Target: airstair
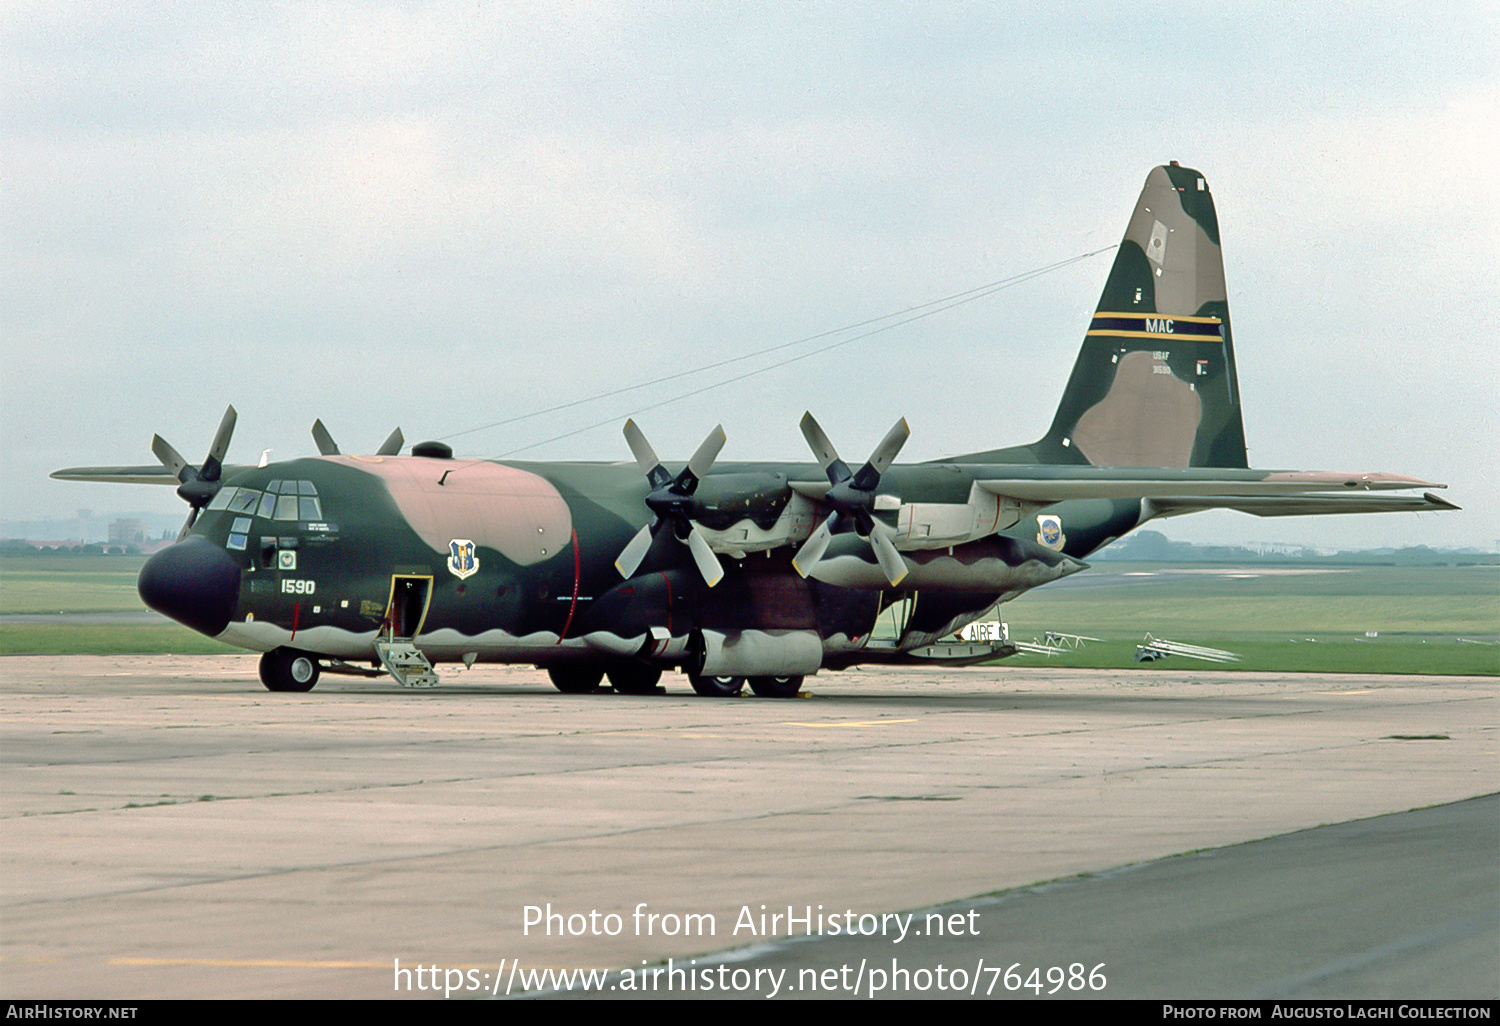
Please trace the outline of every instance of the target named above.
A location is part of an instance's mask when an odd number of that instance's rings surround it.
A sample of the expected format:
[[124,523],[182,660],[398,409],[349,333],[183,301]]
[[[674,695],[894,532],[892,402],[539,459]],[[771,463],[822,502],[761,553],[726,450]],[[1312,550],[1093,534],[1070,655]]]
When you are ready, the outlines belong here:
[[375,641],[375,649],[385,667],[400,686],[410,688],[431,688],[439,684],[439,677],[426,656],[408,639],[386,637]]

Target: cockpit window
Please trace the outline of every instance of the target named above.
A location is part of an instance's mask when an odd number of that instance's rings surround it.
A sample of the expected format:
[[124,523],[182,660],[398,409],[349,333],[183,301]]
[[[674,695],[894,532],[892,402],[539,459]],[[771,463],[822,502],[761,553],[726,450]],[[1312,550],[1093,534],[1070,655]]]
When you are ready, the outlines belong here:
[[261,499],[261,493],[255,490],[247,488],[240,488],[236,490],[230,489],[237,492],[229,502],[228,508],[235,513],[253,513]]
[[276,480],[268,483],[265,492],[243,487],[222,487],[207,508],[215,510],[227,509],[233,512],[283,521],[322,521],[321,505],[316,487],[310,480]]

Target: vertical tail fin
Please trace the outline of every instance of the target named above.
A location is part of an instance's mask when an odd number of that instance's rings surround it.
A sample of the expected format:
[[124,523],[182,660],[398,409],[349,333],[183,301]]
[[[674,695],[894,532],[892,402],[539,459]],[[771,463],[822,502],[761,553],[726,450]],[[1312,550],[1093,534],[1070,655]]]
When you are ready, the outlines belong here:
[[1051,427],[1043,439],[1029,447],[1040,462],[1110,466],[1213,467],[1245,468],[1247,463],[1216,213],[1206,182],[1197,171],[1174,164],[1150,171]]

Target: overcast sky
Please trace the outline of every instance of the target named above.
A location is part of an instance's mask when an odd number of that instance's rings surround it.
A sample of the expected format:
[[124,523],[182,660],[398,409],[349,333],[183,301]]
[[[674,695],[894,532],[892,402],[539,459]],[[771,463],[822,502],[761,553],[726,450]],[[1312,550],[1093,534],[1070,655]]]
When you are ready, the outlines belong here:
[[[397,424],[409,440],[447,438],[462,455],[625,460],[625,416],[848,335],[486,430],[473,429],[898,311],[1117,243],[1147,171],[1172,158],[1203,171],[1218,201],[1251,464],[1271,468],[1392,471],[1444,482],[1464,513],[1268,520],[1227,513],[1164,522],[1172,537],[1352,545],[1494,545],[1500,527],[1500,23],[1494,3],[1093,5],[717,3],[61,3],[5,2],[0,76],[0,320],[4,383],[0,519],[131,509],[186,511],[169,489],[51,482],[46,474],[66,465],[148,464],[153,431],[200,461],[227,403],[240,411],[230,462],[314,453],[309,425],[320,416],[346,450],[373,450]],[[812,408],[846,458],[861,460],[900,415],[914,428],[903,461],[1035,440],[1047,427],[1111,261],[1107,252],[951,311],[638,414],[661,455],[682,460],[720,420],[730,439],[721,459],[808,458],[796,422]]]

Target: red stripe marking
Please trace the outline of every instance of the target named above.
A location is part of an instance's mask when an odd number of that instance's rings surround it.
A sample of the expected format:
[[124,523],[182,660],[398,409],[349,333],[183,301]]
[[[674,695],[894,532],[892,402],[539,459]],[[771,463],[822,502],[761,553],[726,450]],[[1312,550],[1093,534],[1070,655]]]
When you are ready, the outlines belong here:
[[572,544],[574,551],[575,574],[569,612],[566,622],[556,644],[559,645],[566,636],[571,624],[577,605],[581,572],[581,562],[576,529],[572,529]]
[[295,635],[298,628],[300,613],[300,601],[294,604],[294,615],[291,635],[289,642],[295,639]]

